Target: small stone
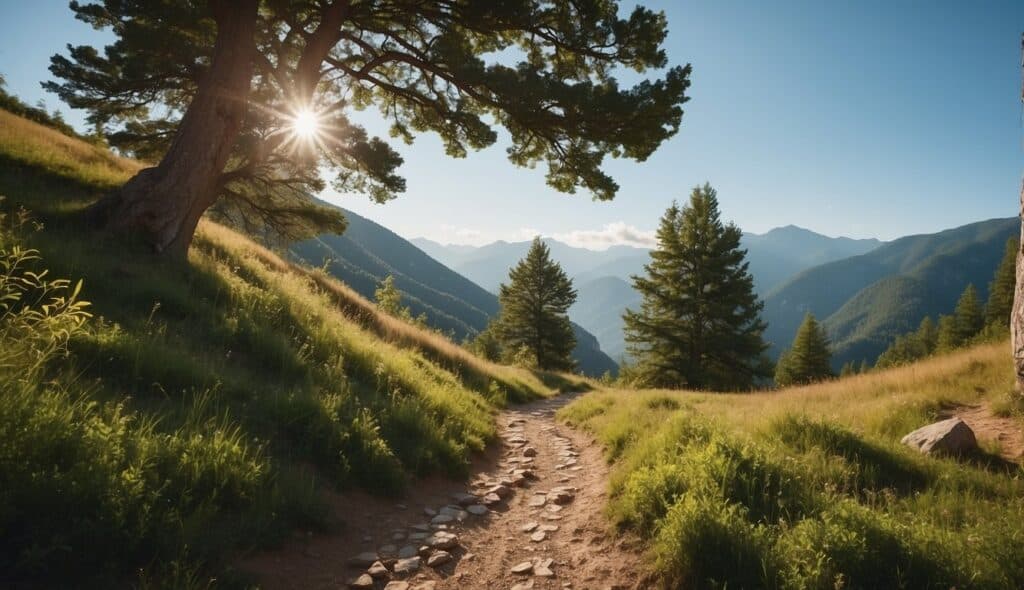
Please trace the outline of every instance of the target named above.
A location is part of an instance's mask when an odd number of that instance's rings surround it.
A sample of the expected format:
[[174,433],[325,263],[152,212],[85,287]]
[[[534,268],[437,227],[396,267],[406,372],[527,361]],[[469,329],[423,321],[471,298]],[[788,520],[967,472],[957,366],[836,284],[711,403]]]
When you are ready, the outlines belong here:
[[464,520],[468,517],[468,513],[464,510],[458,507],[445,506],[440,511],[439,516],[449,516],[456,520],[460,521]]
[[410,528],[415,531],[422,532],[429,532],[430,529],[429,524],[422,523],[420,524],[416,524],[411,526]]
[[510,590],[532,590],[534,587],[534,582],[532,579],[525,582],[518,583],[512,586]]
[[540,530],[547,532],[553,532],[558,530],[560,528],[556,525],[540,525]]
[[457,546],[459,541],[458,536],[452,533],[438,531],[425,540],[425,544],[434,549],[451,549]]
[[533,564],[527,560],[526,562],[522,562],[516,565],[511,568],[511,573],[519,575],[529,575],[533,570]]
[[501,484],[494,486],[486,491],[487,494],[494,494],[503,499],[508,497],[512,494],[512,490],[508,486]]
[[376,561],[371,565],[367,571],[367,574],[374,578],[380,578],[388,576],[388,571],[381,561]]
[[439,514],[431,519],[431,524],[447,524],[455,521],[455,518],[453,516],[445,514]]
[[406,510],[408,505],[399,503],[400,504],[396,504],[396,508],[400,510]]
[[523,449],[523,455],[526,457],[534,457],[538,455],[537,451],[534,447],[528,446]]
[[437,581],[427,581],[416,585],[412,590],[436,590],[437,585]]
[[473,504],[477,502],[477,498],[475,495],[466,493],[456,493],[451,497],[461,506],[467,506]]
[[556,491],[549,492],[547,499],[556,504],[562,505],[570,503],[574,500],[574,494],[565,490],[560,490]]
[[363,574],[348,582],[348,586],[353,589],[366,590],[372,589],[374,586],[374,580],[369,574]]
[[390,581],[384,588],[384,590],[409,590],[410,586],[407,582],[401,581]]
[[378,561],[378,557],[377,553],[369,552],[365,552],[353,557],[349,560],[349,564],[355,567],[364,568],[371,566],[374,562]]
[[379,548],[379,554],[385,556],[393,556],[397,553],[398,549],[397,545],[391,544],[387,544]]
[[555,512],[556,513],[561,511],[564,507],[564,506],[556,504],[552,504],[547,506],[547,510],[551,512]]
[[406,545],[401,548],[398,552],[398,558],[401,559],[409,558],[415,556],[418,552],[418,547],[411,545]]
[[446,551],[437,551],[431,555],[427,560],[427,565],[433,568],[439,567],[451,561],[452,557],[450,553]]
[[481,498],[481,503],[485,506],[491,506],[497,504],[501,502],[501,498],[497,494],[489,493]]
[[428,537],[430,533],[422,532],[411,533],[407,538],[411,541],[422,541]]
[[472,514],[478,516],[482,516],[487,514],[490,512],[487,507],[479,504],[474,504],[467,507],[467,511]]
[[546,502],[546,497],[543,495],[535,495],[529,499],[528,505],[531,507],[543,507]]
[[427,507],[426,506],[423,510],[423,511],[426,516],[430,516],[432,517],[436,515],[437,515],[437,511],[431,508]]
[[530,538],[532,542],[543,542],[546,538],[547,534],[543,531],[537,531],[532,534]]
[[421,564],[421,559],[419,556],[415,556],[404,559],[399,559],[394,566],[394,572],[401,575],[413,573],[419,569]]
[[553,562],[554,561],[550,558],[539,561],[536,565],[534,569],[534,575],[541,577],[554,577],[554,572],[550,568]]
[[539,524],[535,521],[531,521],[523,525],[520,529],[524,532],[529,533],[533,531],[538,528]]

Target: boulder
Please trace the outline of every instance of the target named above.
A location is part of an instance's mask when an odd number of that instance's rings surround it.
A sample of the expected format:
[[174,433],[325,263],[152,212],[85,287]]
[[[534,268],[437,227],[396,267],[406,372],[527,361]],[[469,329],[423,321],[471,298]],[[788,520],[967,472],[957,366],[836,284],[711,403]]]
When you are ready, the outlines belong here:
[[908,434],[902,438],[901,443],[914,448],[925,454],[943,454],[956,455],[972,451],[978,448],[977,440],[971,428],[961,418],[951,418],[922,427]]

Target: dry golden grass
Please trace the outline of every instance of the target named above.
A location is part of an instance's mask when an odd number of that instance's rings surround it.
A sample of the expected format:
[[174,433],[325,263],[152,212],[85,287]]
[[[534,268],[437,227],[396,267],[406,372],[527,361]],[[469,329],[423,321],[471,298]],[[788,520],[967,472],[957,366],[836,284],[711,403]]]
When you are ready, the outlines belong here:
[[140,162],[115,155],[108,150],[65,135],[53,129],[0,110],[0,153],[15,162],[28,165],[66,179],[87,183],[102,188],[111,188],[122,184],[145,165]]

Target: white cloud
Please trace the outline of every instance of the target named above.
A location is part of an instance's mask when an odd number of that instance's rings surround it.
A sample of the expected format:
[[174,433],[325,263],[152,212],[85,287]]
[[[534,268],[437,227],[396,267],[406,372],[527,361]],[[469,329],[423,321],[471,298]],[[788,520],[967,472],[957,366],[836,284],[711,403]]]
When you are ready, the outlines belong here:
[[655,231],[645,231],[623,222],[614,222],[605,225],[601,230],[575,230],[570,232],[553,234],[553,238],[573,246],[597,250],[604,250],[612,246],[621,245],[648,248],[653,248],[656,244]]

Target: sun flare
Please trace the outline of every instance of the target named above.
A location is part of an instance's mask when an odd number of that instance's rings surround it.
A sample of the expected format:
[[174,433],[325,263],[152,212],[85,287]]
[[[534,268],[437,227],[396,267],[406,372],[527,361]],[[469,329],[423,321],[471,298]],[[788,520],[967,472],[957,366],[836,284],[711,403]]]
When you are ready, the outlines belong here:
[[291,125],[293,133],[300,138],[309,140],[315,138],[319,131],[320,124],[318,115],[313,111],[308,109],[304,109],[296,112],[292,118]]

